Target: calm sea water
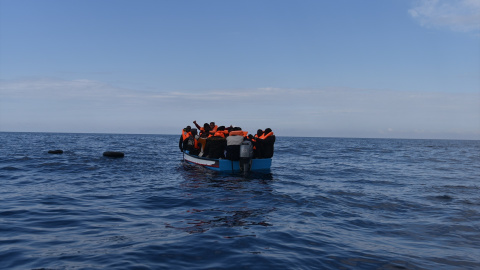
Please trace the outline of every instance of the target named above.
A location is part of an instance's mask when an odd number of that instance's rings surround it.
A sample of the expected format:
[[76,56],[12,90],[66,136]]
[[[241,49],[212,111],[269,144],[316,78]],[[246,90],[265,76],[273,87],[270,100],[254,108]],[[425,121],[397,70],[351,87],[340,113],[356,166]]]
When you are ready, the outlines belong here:
[[[271,173],[242,175],[220,174],[183,164],[178,147],[178,136],[161,135],[61,134],[33,133],[0,133],[0,269],[480,269],[480,141],[313,138],[278,137]],[[123,151],[124,159],[112,159],[101,156],[104,151]],[[46,152],[57,149],[65,150],[63,155],[53,155]]]

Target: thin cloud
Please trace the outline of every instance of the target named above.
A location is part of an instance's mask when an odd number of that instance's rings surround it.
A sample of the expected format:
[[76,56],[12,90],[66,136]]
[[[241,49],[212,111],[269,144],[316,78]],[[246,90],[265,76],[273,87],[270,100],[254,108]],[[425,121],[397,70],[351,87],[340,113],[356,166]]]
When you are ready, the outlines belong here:
[[[451,137],[480,138],[480,114],[478,106],[479,93],[454,94],[450,93],[421,93],[386,90],[342,88],[304,89],[264,87],[266,88],[215,90],[194,92],[178,91],[152,92],[121,88],[95,81],[83,80],[61,80],[44,79],[38,80],[0,82],[0,127],[2,131],[128,132],[169,133],[189,124],[194,120],[201,122],[213,121],[225,125],[238,125],[250,131],[267,125],[283,135],[306,135],[301,130],[308,130],[312,136],[413,137]],[[166,131],[161,127],[173,127]]]
[[3,99],[11,98],[18,99],[38,99],[61,100],[76,100],[80,99],[87,100],[110,99],[147,99],[152,98],[156,99],[173,98],[177,95],[173,93],[154,93],[117,87],[96,81],[83,79],[73,80],[62,80],[46,78],[35,79],[8,81],[0,81],[0,97]]
[[478,33],[480,30],[480,1],[476,0],[421,0],[417,2],[416,6],[409,10],[409,14],[415,19],[418,20],[421,25],[425,27],[446,28],[454,31],[463,32],[469,32]]

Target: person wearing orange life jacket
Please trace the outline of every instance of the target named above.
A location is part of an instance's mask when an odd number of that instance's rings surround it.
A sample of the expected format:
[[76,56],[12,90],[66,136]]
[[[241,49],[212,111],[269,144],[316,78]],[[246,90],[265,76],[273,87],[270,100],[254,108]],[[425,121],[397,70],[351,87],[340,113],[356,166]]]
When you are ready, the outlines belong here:
[[228,132],[225,128],[225,126],[222,126],[218,127],[214,133],[213,134],[211,130],[210,133],[209,137],[217,136],[218,137],[226,138],[228,136]]
[[258,128],[257,132],[254,137],[257,139],[261,137],[262,135],[263,137],[264,131],[263,130],[259,129]]
[[204,132],[205,133],[209,134],[210,129],[210,125],[208,123],[204,123],[204,126],[202,127],[200,127],[196,121],[197,120],[193,121],[193,122],[198,129],[199,131],[200,129],[200,134],[201,136]]
[[210,134],[215,134],[217,132],[218,126],[214,124],[216,123],[214,122],[210,122]]
[[262,141],[260,141],[260,140],[264,133],[264,131],[260,129],[258,129],[256,134],[255,135],[252,139],[254,153],[254,157],[257,158],[262,158],[263,146]]
[[204,149],[204,154],[202,155],[211,158],[217,159],[220,158],[225,158],[224,153],[226,146],[226,140],[224,134],[225,126],[220,126],[222,127],[218,127],[217,133],[216,131],[213,136],[209,136],[206,141],[206,145]]
[[226,150],[226,158],[230,160],[236,161],[240,160],[240,146],[244,140],[245,139],[244,134],[244,133],[240,127],[234,127],[236,128],[232,128],[232,130],[229,134],[229,135],[226,139],[227,143]]
[[186,139],[186,143],[184,145],[184,151],[188,149],[188,153],[192,155],[198,155],[200,152],[200,146],[198,140],[199,136],[197,134],[197,129],[191,129],[191,135]]
[[272,158],[274,153],[274,144],[276,139],[274,134],[272,130],[269,128],[267,128],[257,141],[257,143],[260,142],[261,148],[260,154],[261,158]]
[[[197,140],[197,145],[198,145],[200,149],[200,153],[198,154],[200,157],[204,156],[204,149],[206,145],[206,141],[209,136],[208,131],[206,132],[200,133],[200,135],[198,139]],[[207,123],[207,130],[209,130],[209,126]]]
[[179,143],[179,147],[182,153],[185,149],[187,140],[191,135],[191,126],[187,126],[187,127],[183,129],[180,138]]

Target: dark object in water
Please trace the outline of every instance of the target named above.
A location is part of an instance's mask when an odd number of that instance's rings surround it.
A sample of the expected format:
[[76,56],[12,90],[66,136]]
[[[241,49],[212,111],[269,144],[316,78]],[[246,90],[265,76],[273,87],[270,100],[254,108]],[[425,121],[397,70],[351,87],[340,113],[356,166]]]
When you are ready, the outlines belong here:
[[48,153],[51,154],[63,154],[63,150],[49,150]]
[[122,152],[108,151],[103,153],[103,156],[117,158],[122,158],[124,157],[124,153]]

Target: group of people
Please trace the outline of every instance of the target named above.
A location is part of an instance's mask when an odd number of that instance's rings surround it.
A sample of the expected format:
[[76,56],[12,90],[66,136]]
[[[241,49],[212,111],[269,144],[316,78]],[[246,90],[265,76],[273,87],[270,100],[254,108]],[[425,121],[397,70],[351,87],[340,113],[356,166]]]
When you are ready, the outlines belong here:
[[246,140],[250,141],[253,145],[254,158],[272,158],[274,151],[275,135],[269,127],[264,130],[258,129],[255,135],[250,134],[239,127],[228,127],[215,125],[215,122],[205,123],[202,127],[194,121],[196,128],[188,126],[182,130],[179,142],[179,147],[182,152],[187,151],[191,154],[203,157],[218,159],[220,158],[232,160],[240,160],[240,145]]

